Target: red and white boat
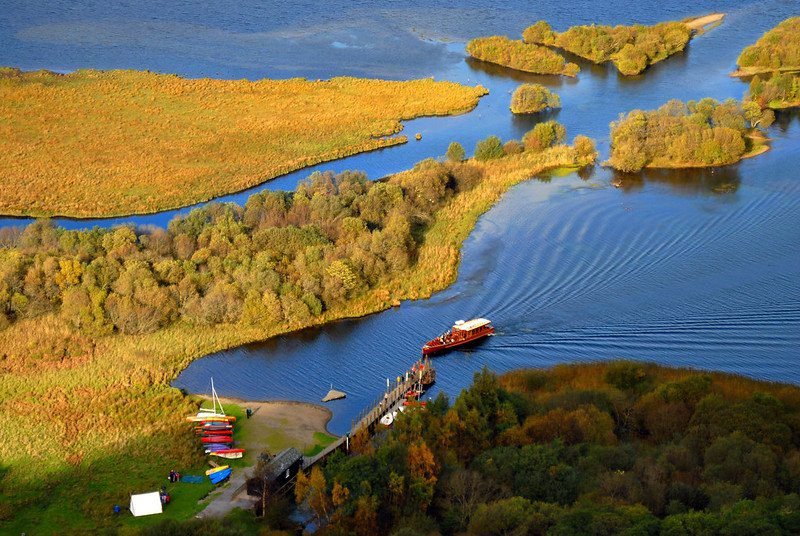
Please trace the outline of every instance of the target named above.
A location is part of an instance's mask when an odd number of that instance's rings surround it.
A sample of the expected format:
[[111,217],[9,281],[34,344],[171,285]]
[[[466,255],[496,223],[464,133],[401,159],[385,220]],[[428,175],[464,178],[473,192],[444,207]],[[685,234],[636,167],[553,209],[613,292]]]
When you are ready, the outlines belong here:
[[466,321],[461,320],[457,321],[451,329],[440,336],[428,342],[423,346],[422,351],[423,355],[431,355],[467,345],[494,334],[495,330],[490,320],[483,318],[477,318]]

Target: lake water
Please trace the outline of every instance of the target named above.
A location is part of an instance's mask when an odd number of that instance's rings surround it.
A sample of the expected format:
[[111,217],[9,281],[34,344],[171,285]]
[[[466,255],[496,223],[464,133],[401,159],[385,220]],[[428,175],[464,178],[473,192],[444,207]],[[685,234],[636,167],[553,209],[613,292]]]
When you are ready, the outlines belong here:
[[[730,167],[701,171],[653,172],[623,179],[620,189],[611,185],[620,177],[605,169],[518,185],[482,218],[465,244],[457,283],[428,300],[403,303],[400,308],[226,351],[195,361],[174,383],[192,392],[207,392],[211,375],[220,393],[244,398],[318,401],[331,385],[348,393],[348,399],[332,403],[331,431],[345,432],[353,416],[419,354],[420,345],[459,318],[488,315],[496,324],[498,335],[475,349],[436,358],[440,388],[454,396],[483,364],[497,370],[620,357],[736,372],[759,378],[800,383],[798,370],[800,338],[800,118],[785,112],[770,132],[774,148],[766,154]],[[518,138],[542,117],[514,118],[507,109],[511,91],[528,79],[546,84],[561,95],[563,109],[551,115],[566,125],[570,137],[580,133],[597,138],[603,159],[608,156],[608,123],[633,108],[653,108],[670,99],[740,98],[747,85],[728,76],[741,49],[775,24],[799,11],[797,2],[708,2],[699,7],[645,0],[607,3],[519,2],[424,2],[408,8],[387,2],[276,3],[272,2],[212,3],[177,1],[164,7],[148,1],[116,3],[25,2],[0,11],[0,64],[30,69],[130,68],[225,78],[367,76],[398,79],[427,76],[487,86],[491,92],[473,112],[458,117],[417,119],[406,123],[406,134],[423,133],[423,140],[318,166],[312,169],[361,169],[376,178],[406,168],[425,157],[442,155],[449,141],[459,141],[469,148],[489,134]],[[650,23],[712,12],[727,12],[725,24],[692,41],[686,52],[657,65],[638,78],[621,78],[614,69],[585,64],[577,80],[525,75],[464,60],[464,40],[496,32],[516,36],[528,24],[545,17],[557,30],[576,23]],[[57,220],[69,228],[125,222],[165,224],[176,212],[107,220]],[[310,173],[308,169],[222,199],[241,203],[251,192],[266,188],[289,189]],[[4,225],[24,223],[25,219],[5,218]]]

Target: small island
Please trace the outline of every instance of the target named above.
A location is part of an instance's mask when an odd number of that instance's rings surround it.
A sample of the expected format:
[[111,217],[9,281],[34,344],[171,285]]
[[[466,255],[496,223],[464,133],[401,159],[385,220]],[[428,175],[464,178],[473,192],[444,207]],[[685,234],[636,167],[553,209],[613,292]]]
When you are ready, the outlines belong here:
[[630,76],[639,74],[651,65],[663,60],[685,48],[692,36],[692,29],[684,22],[665,22],[650,26],[641,25],[623,26],[588,25],[574,26],[561,33],[554,32],[546,21],[540,21],[523,31],[523,39],[526,43],[550,46],[562,49],[598,64],[611,61],[623,75]]
[[522,84],[513,92],[510,109],[515,114],[524,114],[537,113],[549,109],[555,109],[560,108],[561,104],[559,95],[540,84]]
[[775,27],[765,33],[756,43],[745,48],[741,53],[737,61],[738,68],[731,76],[744,77],[751,76],[755,74],[788,71],[800,71],[800,17],[793,17],[785,20]]
[[775,117],[770,110],[764,111],[757,106],[748,105],[732,99],[721,103],[713,99],[707,98],[698,101],[682,102],[674,99],[654,111],[633,110],[611,125],[611,156],[607,164],[623,172],[635,172],[645,168],[680,168],[717,166],[731,164],[748,157],[757,155],[769,149],[759,128],[768,126]]
[[513,40],[503,36],[492,36],[473,39],[467,45],[466,50],[473,58],[517,70],[537,74],[549,74],[575,77],[580,70],[576,64],[567,62],[564,57],[549,48],[537,45],[527,44],[520,40]]
[[79,70],[65,76],[46,71],[26,72],[5,67],[0,70],[0,117],[4,125],[0,145],[0,214],[93,217],[149,213],[189,205],[253,186],[272,178],[318,163],[406,142],[406,136],[394,136],[403,129],[400,121],[422,116],[458,114],[472,110],[487,89],[431,79],[396,81],[343,78],[319,81],[301,79],[248,81],[242,80],[190,79],[150,72]]

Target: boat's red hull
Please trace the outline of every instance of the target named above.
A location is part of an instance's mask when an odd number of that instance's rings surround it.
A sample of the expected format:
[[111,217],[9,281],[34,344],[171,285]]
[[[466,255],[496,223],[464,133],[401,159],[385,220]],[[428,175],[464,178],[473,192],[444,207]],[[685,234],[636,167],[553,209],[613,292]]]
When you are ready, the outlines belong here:
[[434,339],[430,341],[423,347],[422,352],[424,356],[432,355],[448,351],[453,349],[470,345],[475,343],[489,336],[493,335],[495,331],[493,327],[489,327],[477,333],[470,335],[458,340],[453,340],[441,342],[437,339]]

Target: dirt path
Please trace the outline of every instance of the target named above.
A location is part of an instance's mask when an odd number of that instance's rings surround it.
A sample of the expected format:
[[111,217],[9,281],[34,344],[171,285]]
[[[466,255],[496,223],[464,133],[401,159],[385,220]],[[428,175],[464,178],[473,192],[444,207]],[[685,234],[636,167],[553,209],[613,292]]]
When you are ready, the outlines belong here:
[[222,404],[233,403],[242,407],[252,409],[254,413],[250,419],[243,419],[236,424],[240,429],[237,446],[248,450],[246,459],[250,462],[246,467],[237,467],[228,482],[213,492],[207,500],[208,505],[196,516],[200,518],[223,517],[236,507],[246,509],[252,507],[255,499],[246,494],[245,483],[260,453],[267,451],[272,454],[293,446],[302,452],[318,443],[314,435],[320,433],[331,435],[327,430],[327,425],[332,415],[327,408],[311,404],[298,402],[256,402],[221,398]]

